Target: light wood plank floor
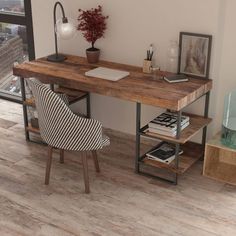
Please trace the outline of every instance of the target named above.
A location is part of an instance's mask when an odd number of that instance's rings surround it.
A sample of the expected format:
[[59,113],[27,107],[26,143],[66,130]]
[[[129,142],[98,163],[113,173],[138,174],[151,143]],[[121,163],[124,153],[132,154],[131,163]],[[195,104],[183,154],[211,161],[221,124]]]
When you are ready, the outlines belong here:
[[65,164],[59,164],[59,155],[55,153],[52,166],[51,181],[49,186],[43,185],[46,159],[46,146],[26,142],[24,136],[22,110],[20,105],[0,100],[0,236],[7,236],[85,236],[89,235],[94,236],[157,236],[161,235],[196,236],[236,235],[236,187],[216,182],[201,176],[202,166],[201,161],[180,178],[178,187],[149,178],[137,175],[133,173],[134,159],[134,137],[109,130],[107,132],[111,139],[111,146],[99,152],[102,173],[95,174],[91,159],[89,165],[91,191],[89,195],[84,194],[82,168],[79,153],[65,153]]

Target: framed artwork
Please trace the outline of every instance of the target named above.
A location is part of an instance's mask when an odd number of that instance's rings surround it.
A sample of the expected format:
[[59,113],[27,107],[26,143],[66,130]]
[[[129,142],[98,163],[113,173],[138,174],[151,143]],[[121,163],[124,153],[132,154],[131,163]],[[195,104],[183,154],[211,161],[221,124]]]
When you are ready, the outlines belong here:
[[209,76],[209,71],[211,51],[212,37],[211,35],[198,34],[185,32],[180,32],[179,42],[180,46],[180,51],[178,65],[178,73],[189,75],[189,76],[199,78],[208,78]]

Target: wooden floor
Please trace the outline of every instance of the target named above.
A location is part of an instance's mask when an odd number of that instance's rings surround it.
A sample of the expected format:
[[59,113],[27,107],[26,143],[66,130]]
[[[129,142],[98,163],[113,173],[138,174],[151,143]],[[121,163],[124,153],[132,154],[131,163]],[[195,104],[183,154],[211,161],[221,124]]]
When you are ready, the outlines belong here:
[[24,135],[22,113],[20,105],[0,100],[0,236],[62,236],[79,235],[84,236],[88,235],[95,236],[153,236],[164,235],[191,236],[236,235],[236,187],[216,182],[201,176],[202,166],[201,161],[181,177],[178,186],[171,185],[146,177],[137,175],[133,173],[134,159],[134,137],[106,130],[111,139],[111,146],[99,152],[102,173],[96,174],[94,170],[92,160],[89,163],[91,194],[84,194],[84,188],[81,161],[79,153],[65,153],[65,164],[59,164],[59,154],[55,153],[52,166],[51,181],[49,186],[43,185],[46,159],[46,146],[25,142]]

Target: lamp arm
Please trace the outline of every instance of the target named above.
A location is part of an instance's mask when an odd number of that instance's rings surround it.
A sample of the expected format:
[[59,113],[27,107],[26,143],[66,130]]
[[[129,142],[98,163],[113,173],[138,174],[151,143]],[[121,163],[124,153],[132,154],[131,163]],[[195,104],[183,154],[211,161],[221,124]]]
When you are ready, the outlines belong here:
[[64,9],[61,3],[60,2],[56,2],[54,6],[53,16],[54,20],[54,31],[55,45],[55,49],[56,59],[58,56],[58,49],[57,36],[55,28],[56,30],[56,12],[57,6],[60,6],[62,13],[63,17],[63,21],[67,21],[67,17],[66,19]]

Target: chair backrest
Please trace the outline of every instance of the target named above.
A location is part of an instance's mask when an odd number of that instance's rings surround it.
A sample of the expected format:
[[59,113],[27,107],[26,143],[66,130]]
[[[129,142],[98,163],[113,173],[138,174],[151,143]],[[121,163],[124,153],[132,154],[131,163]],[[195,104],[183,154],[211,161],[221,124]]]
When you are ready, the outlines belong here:
[[62,99],[55,93],[49,88],[38,81],[34,79],[28,79],[27,81],[32,91],[35,98],[36,106],[38,114],[40,133],[43,140],[50,145],[52,139],[56,138],[55,136],[58,130],[65,128],[66,120],[70,120],[73,115],[73,113]]
[[32,91],[35,98],[36,106],[38,113],[39,124],[40,132],[42,139],[49,145],[54,147],[63,149],[68,150],[96,150],[102,148],[102,126],[100,122],[96,120],[80,117],[74,114],[60,96],[55,93],[49,88],[35,79],[29,79],[28,83]]

